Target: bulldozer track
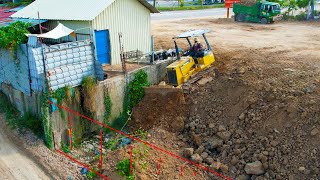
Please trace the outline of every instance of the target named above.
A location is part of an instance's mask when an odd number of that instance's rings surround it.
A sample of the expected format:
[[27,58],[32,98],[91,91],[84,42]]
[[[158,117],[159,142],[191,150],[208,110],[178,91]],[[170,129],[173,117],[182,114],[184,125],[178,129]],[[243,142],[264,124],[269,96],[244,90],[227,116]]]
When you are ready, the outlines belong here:
[[206,69],[193,75],[187,82],[182,85],[183,92],[186,94],[190,94],[191,93],[195,90],[199,88],[199,84],[197,82],[203,78],[206,77],[211,76],[213,72],[214,73],[217,74],[217,69],[213,67],[210,67]]

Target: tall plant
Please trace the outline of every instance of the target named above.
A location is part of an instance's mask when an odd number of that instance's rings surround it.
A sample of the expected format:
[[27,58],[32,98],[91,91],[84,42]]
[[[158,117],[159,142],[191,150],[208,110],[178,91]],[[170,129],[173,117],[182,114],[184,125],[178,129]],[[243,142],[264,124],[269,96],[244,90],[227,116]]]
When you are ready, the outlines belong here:
[[284,13],[288,15],[294,10],[297,10],[299,8],[306,8],[311,0],[270,0],[268,1],[275,2],[279,3],[282,8],[286,8],[288,10]]
[[184,7],[185,5],[185,0],[179,0],[179,3],[180,7]]
[[128,92],[129,100],[129,110],[131,110],[134,106],[138,104],[139,101],[143,98],[144,94],[144,87],[145,87],[150,85],[148,81],[148,76],[146,72],[142,70],[140,70],[134,75],[134,79],[129,83],[129,94]]
[[13,23],[8,26],[2,27],[0,29],[0,48],[8,49],[12,50],[16,50],[18,46],[19,45],[25,43],[27,40],[27,38],[25,34],[29,33],[28,29],[31,25],[31,23],[26,23],[19,21]]

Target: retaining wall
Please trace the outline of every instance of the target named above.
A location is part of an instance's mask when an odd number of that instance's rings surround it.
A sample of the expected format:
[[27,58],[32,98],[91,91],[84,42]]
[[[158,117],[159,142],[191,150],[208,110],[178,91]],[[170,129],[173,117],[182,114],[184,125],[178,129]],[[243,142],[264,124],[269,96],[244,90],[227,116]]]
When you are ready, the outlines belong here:
[[[112,120],[120,115],[123,110],[123,104],[125,96],[125,92],[126,84],[127,83],[124,75],[118,76],[99,82],[96,96],[97,112],[97,116],[98,120],[103,120],[105,110],[104,99],[104,94],[106,93],[110,96],[112,103],[112,107],[110,120]],[[133,80],[134,74],[140,70],[145,70],[148,75],[148,79],[151,84],[157,84],[161,82],[165,78],[166,74],[166,68],[169,64],[173,62],[173,60],[168,61],[162,61],[153,65],[144,66],[136,70],[132,71],[128,73],[128,77],[129,81]]]
[[[121,75],[99,82],[96,90],[95,99],[96,112],[93,118],[101,122],[104,122],[104,116],[106,108],[104,102],[104,98],[107,93],[110,97],[112,102],[111,116],[109,120],[113,120],[119,116],[123,111],[123,104],[125,96],[126,84],[128,83],[124,75]],[[58,148],[60,148],[61,142],[67,143],[67,131],[69,123],[68,121],[68,117],[70,118],[73,125],[73,129],[75,140],[78,141],[87,136],[89,133],[98,128],[97,126],[87,120],[75,115],[69,114],[66,111],[57,109],[52,112],[52,106],[50,106],[49,120],[52,124],[55,141]],[[32,112],[36,114],[41,114],[41,94],[33,92],[32,96],[26,96],[25,94],[11,86],[3,83],[2,88],[3,91],[21,112]],[[164,61],[153,65],[149,65],[128,73],[129,81],[133,79],[136,72],[140,70],[146,71],[148,75],[149,81],[152,84],[156,84],[163,80],[166,74],[166,66],[173,61]],[[62,104],[72,110],[86,115],[81,107],[81,102],[80,93],[77,87],[74,94],[70,102],[65,102]],[[63,115],[60,113],[66,113]]]

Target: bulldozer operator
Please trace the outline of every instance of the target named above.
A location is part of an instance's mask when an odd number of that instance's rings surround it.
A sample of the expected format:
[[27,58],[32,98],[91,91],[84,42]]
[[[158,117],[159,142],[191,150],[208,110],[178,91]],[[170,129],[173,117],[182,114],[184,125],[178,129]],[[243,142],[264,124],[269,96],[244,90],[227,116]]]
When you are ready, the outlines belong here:
[[194,45],[191,47],[189,56],[191,56],[194,60],[195,64],[198,64],[198,60],[197,59],[198,57],[202,57],[204,56],[204,52],[203,45],[199,42],[198,38],[194,38]]

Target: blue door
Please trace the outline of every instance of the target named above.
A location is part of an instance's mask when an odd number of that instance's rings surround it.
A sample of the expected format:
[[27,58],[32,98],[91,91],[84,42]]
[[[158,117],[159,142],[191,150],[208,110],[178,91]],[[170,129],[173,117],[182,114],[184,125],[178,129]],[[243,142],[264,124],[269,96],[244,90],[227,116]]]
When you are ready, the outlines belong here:
[[109,30],[102,30],[100,31],[95,31],[96,47],[97,58],[100,63],[103,64],[110,64],[110,45]]

